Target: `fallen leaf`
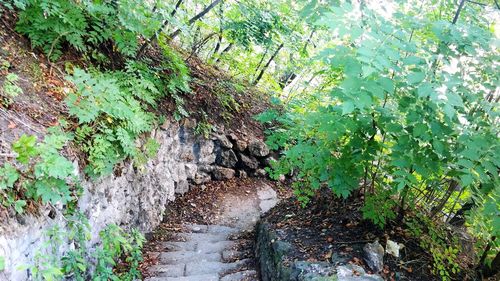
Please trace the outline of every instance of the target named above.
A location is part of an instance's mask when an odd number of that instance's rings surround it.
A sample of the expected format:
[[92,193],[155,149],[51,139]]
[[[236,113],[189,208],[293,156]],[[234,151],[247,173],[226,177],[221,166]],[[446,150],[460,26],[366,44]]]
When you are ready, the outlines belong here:
[[17,126],[14,122],[10,121],[8,127],[9,129],[13,129],[17,127]]
[[329,251],[326,253],[325,252],[324,258],[327,260],[331,259],[331,258],[333,254],[333,253],[331,250]]

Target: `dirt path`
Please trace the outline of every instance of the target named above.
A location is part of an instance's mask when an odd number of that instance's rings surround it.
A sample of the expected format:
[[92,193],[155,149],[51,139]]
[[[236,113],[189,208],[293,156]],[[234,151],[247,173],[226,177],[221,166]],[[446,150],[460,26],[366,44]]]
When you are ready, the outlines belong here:
[[167,219],[155,232],[149,239],[145,252],[146,262],[143,269],[146,281],[220,281],[259,280],[256,263],[254,257],[254,227],[261,215],[278,203],[278,197],[270,182],[263,180],[247,179],[224,182],[215,182],[205,187],[190,192],[170,206],[166,215]]

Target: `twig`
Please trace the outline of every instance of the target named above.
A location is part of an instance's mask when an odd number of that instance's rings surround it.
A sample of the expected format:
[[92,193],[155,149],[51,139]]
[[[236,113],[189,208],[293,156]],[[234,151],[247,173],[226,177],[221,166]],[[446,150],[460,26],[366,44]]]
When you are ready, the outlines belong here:
[[29,125],[24,122],[20,119],[16,117],[11,114],[10,114],[2,108],[0,108],[0,112],[5,118],[9,119],[13,119],[26,127],[31,130],[40,134],[44,134],[42,132],[36,129],[35,129]]
[[335,244],[352,244],[369,243],[376,241],[374,240],[356,240],[354,241],[346,241],[334,242],[331,243]]

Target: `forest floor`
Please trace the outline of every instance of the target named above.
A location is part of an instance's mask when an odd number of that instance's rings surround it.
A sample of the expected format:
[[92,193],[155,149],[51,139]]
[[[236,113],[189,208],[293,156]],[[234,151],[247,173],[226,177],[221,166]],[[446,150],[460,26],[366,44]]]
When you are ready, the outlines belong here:
[[360,196],[346,200],[336,198],[326,189],[321,195],[311,201],[307,208],[302,208],[296,198],[292,197],[285,199],[268,213],[265,219],[278,234],[279,239],[292,243],[294,251],[287,257],[290,261],[297,260],[305,260],[311,262],[328,262],[334,265],[347,264],[354,264],[362,267],[370,274],[370,270],[363,258],[363,246],[378,240],[384,246],[388,239],[404,245],[398,258],[386,253],[384,257],[384,268],[379,274],[386,280],[401,280],[424,281],[440,280],[431,273],[431,264],[430,256],[418,245],[418,240],[411,236],[403,225],[389,225],[383,230],[370,222],[362,218],[361,208],[364,199]]
[[[198,253],[196,258],[185,259],[186,253],[173,262],[170,254],[181,251],[190,253],[193,241],[182,236],[193,232],[193,226],[205,226],[212,227],[227,226],[236,231],[231,238],[221,237],[222,240],[232,239],[238,243],[231,243],[233,250],[244,253],[239,256],[246,262],[238,270],[245,272],[258,272],[254,254],[255,240],[255,231],[254,227],[258,220],[263,219],[279,232],[279,239],[293,244],[295,250],[286,258],[291,261],[327,262],[333,265],[348,264],[355,264],[370,272],[363,258],[363,246],[367,243],[379,240],[383,246],[388,239],[403,244],[400,258],[384,255],[384,268],[380,275],[386,280],[407,280],[424,281],[440,280],[431,273],[432,262],[429,255],[419,246],[418,240],[412,237],[402,226],[392,225],[383,230],[363,219],[361,214],[362,196],[355,198],[349,202],[336,198],[330,193],[326,192],[311,202],[308,208],[301,207],[289,186],[267,180],[254,178],[244,179],[235,178],[225,182],[215,181],[191,190],[168,205],[164,222],[152,233],[147,236],[148,240],[144,248],[144,261],[140,268],[148,281],[171,279],[158,279],[164,269],[176,274],[171,264],[183,263],[185,274],[190,262],[200,263],[200,258],[207,258],[209,263],[215,261],[224,263],[224,252],[227,248],[220,249],[220,256],[213,257],[211,253]],[[206,232],[208,240],[194,242],[208,244],[222,241],[212,241],[214,233]],[[215,275],[200,275],[201,280],[234,280],[232,279],[213,279]],[[236,280],[260,280],[252,274]],[[262,198],[272,198],[269,205],[262,204]],[[178,244],[170,244],[179,242],[184,244],[180,249]],[[275,197],[281,202],[271,209],[276,203]],[[234,269],[224,273],[235,273]],[[199,280],[194,278],[181,280]],[[219,268],[211,271],[218,272]]]

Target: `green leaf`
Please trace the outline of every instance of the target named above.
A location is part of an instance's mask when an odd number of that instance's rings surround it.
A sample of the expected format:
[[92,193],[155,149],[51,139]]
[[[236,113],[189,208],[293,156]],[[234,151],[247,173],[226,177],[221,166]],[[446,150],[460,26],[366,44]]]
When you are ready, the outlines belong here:
[[377,82],[378,82],[381,87],[390,94],[392,94],[394,91],[394,84],[392,80],[388,78],[384,77],[380,77],[382,78],[379,78]]
[[473,184],[474,178],[469,174],[464,174],[466,175],[462,175],[460,178],[461,185],[465,187],[469,186],[472,182]]
[[22,135],[19,139],[19,140],[13,143],[12,147],[14,151],[18,154],[17,159],[20,163],[24,164],[28,164],[30,158],[38,154],[35,146],[36,144],[36,136],[32,135],[33,136]]
[[17,200],[14,205],[15,212],[16,211],[18,214],[22,214],[24,212],[24,208],[27,204],[28,203],[24,200]]
[[342,104],[342,115],[345,115],[350,113],[354,111],[355,106],[354,106],[353,102],[349,101],[347,101]]
[[3,271],[5,268],[5,258],[2,256],[0,256],[0,271]]
[[420,98],[424,98],[429,97],[434,90],[432,86],[433,85],[427,82],[424,82],[419,86],[417,91],[418,95]]
[[0,167],[0,190],[10,188],[12,188],[17,180],[19,179],[19,174],[16,168],[11,165],[12,164],[6,163],[5,163],[3,167]]
[[411,85],[417,84],[421,82],[425,79],[426,76],[425,73],[421,72],[413,72],[409,74],[408,73],[407,79],[409,84],[413,84]]

